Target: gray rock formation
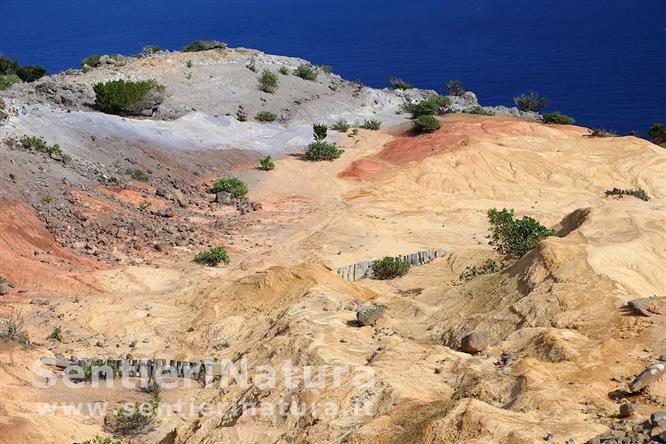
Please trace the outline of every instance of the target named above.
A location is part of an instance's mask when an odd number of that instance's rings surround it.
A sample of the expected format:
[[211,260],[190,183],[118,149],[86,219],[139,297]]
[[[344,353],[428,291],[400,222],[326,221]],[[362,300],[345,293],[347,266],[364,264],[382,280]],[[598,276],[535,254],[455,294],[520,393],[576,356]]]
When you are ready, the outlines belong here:
[[374,326],[379,319],[383,317],[385,311],[385,307],[375,306],[369,307],[364,307],[357,311],[357,319],[360,325],[365,326]]
[[666,296],[654,296],[652,297],[635,299],[628,302],[628,306],[637,312],[645,316],[650,316],[661,313],[666,310]]
[[666,371],[666,365],[661,363],[657,363],[648,367],[644,370],[630,383],[629,388],[632,393],[635,393],[655,382],[661,377],[663,376]]

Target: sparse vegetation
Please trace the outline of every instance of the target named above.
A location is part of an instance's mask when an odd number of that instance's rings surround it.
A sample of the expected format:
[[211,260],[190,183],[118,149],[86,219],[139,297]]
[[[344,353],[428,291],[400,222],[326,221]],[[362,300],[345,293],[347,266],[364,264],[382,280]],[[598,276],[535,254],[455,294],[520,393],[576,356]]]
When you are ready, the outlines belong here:
[[100,64],[100,58],[102,58],[98,55],[91,55],[82,60],[80,64],[82,68],[86,66],[93,68],[98,67]]
[[323,141],[327,136],[328,128],[326,124],[322,123],[314,123],[313,126],[313,134],[315,141]]
[[268,111],[261,111],[256,114],[255,119],[256,121],[263,122],[273,122],[277,120],[277,116],[275,113]]
[[305,80],[314,81],[316,80],[318,74],[318,70],[314,66],[307,64],[300,64],[294,72],[294,75],[301,78]]
[[27,82],[32,82],[46,75],[48,70],[40,66],[32,65],[26,65],[21,68],[18,61],[0,55],[0,90],[5,89],[14,84],[22,81]]
[[551,124],[570,125],[575,123],[575,119],[574,119],[559,112],[552,112],[554,113],[543,114],[543,122],[547,124]]
[[394,257],[387,256],[380,260],[373,261],[372,268],[373,278],[381,280],[387,280],[406,275],[411,266],[408,262],[400,260]]
[[0,75],[6,75],[15,74],[18,70],[20,66],[18,61],[13,59],[8,58],[0,55]]
[[640,188],[634,189],[624,189],[614,188],[611,190],[607,190],[605,193],[607,196],[612,195],[622,196],[627,195],[635,197],[644,201],[649,201],[650,199],[646,191]]
[[55,326],[49,336],[46,338],[49,339],[54,340],[60,342],[62,342],[63,338],[62,329],[60,326]]
[[525,216],[521,219],[513,219],[514,211],[505,209],[499,211],[493,208],[489,210],[487,214],[490,225],[490,244],[500,253],[517,257],[521,257],[538,245],[539,241],[547,237],[555,235],[555,231],[547,228],[531,217]]
[[249,63],[246,66],[246,68],[253,72],[257,73],[257,69],[256,64],[254,59],[251,59]]
[[219,179],[214,182],[211,190],[213,194],[214,193],[222,192],[223,191],[229,193],[232,197],[237,199],[241,199],[245,198],[249,191],[248,186],[241,180],[235,177],[225,177]]
[[279,73],[283,75],[289,75],[290,73],[290,71],[288,67],[286,66],[281,66],[279,69]]
[[58,144],[49,145],[46,140],[40,137],[36,136],[25,136],[20,139],[21,146],[28,150],[33,150],[45,153],[49,155],[58,156],[62,156],[63,152],[61,148]]
[[15,74],[12,74],[8,75],[0,75],[0,90],[4,90],[17,83],[21,83],[23,81]]
[[418,133],[429,133],[435,131],[441,127],[440,123],[436,117],[432,115],[424,115],[412,121],[414,131]]
[[227,252],[222,246],[217,246],[201,252],[196,255],[193,260],[198,263],[204,264],[210,266],[216,266],[223,262],[226,264],[230,264],[230,259]]
[[217,41],[194,41],[183,48],[183,52],[197,52],[204,51],[212,49],[221,49],[226,48],[227,45],[223,42]]
[[247,114],[244,109],[240,106],[239,107],[236,114],[237,120],[243,122],[247,120]]
[[359,126],[363,129],[371,130],[375,130],[375,131],[380,129],[382,124],[380,120],[374,119],[367,119]]
[[523,94],[514,98],[515,104],[523,111],[540,112],[544,107],[548,105],[549,101],[546,97],[540,97],[539,92],[531,92],[528,94]]
[[83,441],[81,444],[122,444],[122,442],[118,440],[115,440],[110,437],[104,437],[97,435],[92,439]]
[[93,89],[96,95],[95,104],[97,109],[105,113],[121,115],[138,115],[144,110],[158,105],[162,101],[161,94],[164,90],[164,86],[160,85],[154,80],[134,81],[116,80],[103,83],[98,83],[94,85]]
[[589,133],[588,137],[595,138],[615,137],[618,135],[613,132],[602,129],[589,129]]
[[487,110],[480,106],[477,106],[468,111],[469,115],[470,114],[488,116],[493,116],[495,113],[493,111]]
[[186,66],[187,68],[191,68],[193,67],[193,63],[191,59],[186,62]]
[[391,77],[389,80],[394,90],[408,90],[413,88],[413,86],[407,82],[397,77]]
[[144,170],[140,169],[134,169],[129,171],[129,173],[131,177],[135,180],[140,181],[147,181],[151,178],[150,177]]
[[349,124],[345,119],[339,119],[331,128],[336,131],[342,132],[345,133],[350,129],[350,125]]
[[158,53],[162,51],[161,47],[156,45],[148,45],[143,48],[142,53],[146,55],[149,55]]
[[99,377],[104,378],[109,377],[114,378],[120,376],[120,370],[118,366],[114,363],[109,362],[107,363],[100,363],[90,364],[82,367],[83,379],[87,381],[92,380],[93,373]]
[[265,69],[260,77],[259,82],[259,89],[264,92],[272,94],[276,92],[278,88],[278,76],[269,70]]
[[318,65],[318,69],[327,74],[331,74],[332,72],[332,66],[328,65]]
[[17,341],[22,339],[27,335],[23,329],[24,321],[20,311],[11,311],[0,318],[0,339],[4,339],[13,341]]
[[654,123],[650,128],[648,132],[651,142],[658,145],[662,145],[666,144],[666,129],[663,123]]
[[495,273],[499,271],[504,268],[504,264],[497,264],[497,262],[491,259],[486,259],[481,266],[467,266],[464,271],[460,274],[459,279],[462,281],[468,281],[473,279],[478,276],[488,274]]
[[45,204],[49,204],[54,202],[54,197],[50,195],[45,195],[41,200],[42,203]]
[[124,406],[118,410],[113,417],[114,421],[112,428],[115,433],[122,434],[131,434],[138,433],[152,423],[155,417],[158,406],[159,408],[160,399],[159,394],[155,394],[151,400],[142,403],[136,402],[132,407]]
[[270,171],[274,169],[275,169],[275,165],[270,155],[267,155],[267,156],[259,160],[260,168],[266,171]]
[[465,90],[461,81],[462,80],[450,80],[447,84],[447,88],[449,95],[456,96],[462,96],[465,92]]
[[17,70],[16,74],[22,81],[27,82],[32,82],[38,79],[47,75],[47,70],[40,66],[29,65],[25,65]]

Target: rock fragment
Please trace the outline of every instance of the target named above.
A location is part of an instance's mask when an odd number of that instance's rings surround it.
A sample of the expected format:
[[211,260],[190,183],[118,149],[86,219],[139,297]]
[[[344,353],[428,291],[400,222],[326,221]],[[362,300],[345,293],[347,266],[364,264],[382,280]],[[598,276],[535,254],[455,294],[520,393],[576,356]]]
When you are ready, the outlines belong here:
[[657,363],[648,367],[644,370],[629,384],[629,388],[632,393],[635,393],[655,382],[661,377],[663,376],[666,370],[666,365],[661,363]]
[[364,307],[357,311],[357,319],[360,325],[365,326],[373,326],[379,319],[383,317],[386,308],[379,306],[373,306],[371,307]]
[[486,336],[481,333],[476,332],[472,332],[462,338],[461,345],[461,350],[466,353],[475,354],[480,352],[488,346]]

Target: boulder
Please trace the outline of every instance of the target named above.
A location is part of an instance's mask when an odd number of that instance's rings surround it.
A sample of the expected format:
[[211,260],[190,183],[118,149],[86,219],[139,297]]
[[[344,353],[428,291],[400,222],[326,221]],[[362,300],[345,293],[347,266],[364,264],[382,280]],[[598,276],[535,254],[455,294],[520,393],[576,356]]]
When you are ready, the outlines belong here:
[[632,393],[636,393],[649,385],[655,382],[661,377],[663,376],[666,371],[666,365],[661,363],[657,363],[648,367],[644,370],[637,376],[634,379],[629,385],[629,388]]
[[475,354],[480,352],[484,350],[488,345],[486,336],[481,333],[476,332],[472,332],[462,338],[461,343],[461,350],[466,353]]
[[625,418],[631,416],[635,411],[635,407],[633,403],[628,402],[621,405],[619,411],[619,415],[621,418]]
[[231,195],[230,193],[224,191],[216,192],[215,203],[226,205],[235,205],[235,200]]
[[357,311],[357,320],[361,326],[374,326],[379,319],[383,317],[385,311],[385,307],[377,306],[372,306],[370,307],[364,307]]

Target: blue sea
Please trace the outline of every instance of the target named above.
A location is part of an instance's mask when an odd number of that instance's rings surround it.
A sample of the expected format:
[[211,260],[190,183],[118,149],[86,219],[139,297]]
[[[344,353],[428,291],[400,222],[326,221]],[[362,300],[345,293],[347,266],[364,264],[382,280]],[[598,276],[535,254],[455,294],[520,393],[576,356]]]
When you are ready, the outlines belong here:
[[461,79],[468,90],[475,91],[483,105],[512,104],[514,95],[535,89],[552,100],[549,110],[559,110],[576,118],[580,124],[626,133],[635,130],[644,135],[652,122],[666,122],[666,0],[227,0],[0,0],[0,52],[27,64],[41,64],[51,72],[77,67],[81,59],[93,53],[138,53],[144,45],[155,44],[167,49],[179,49],[194,39],[219,39],[233,46],[253,47],[270,53],[303,57],[319,64],[332,65],[338,75],[376,87],[388,86],[388,77],[398,76],[417,86],[443,91],[447,79]]

